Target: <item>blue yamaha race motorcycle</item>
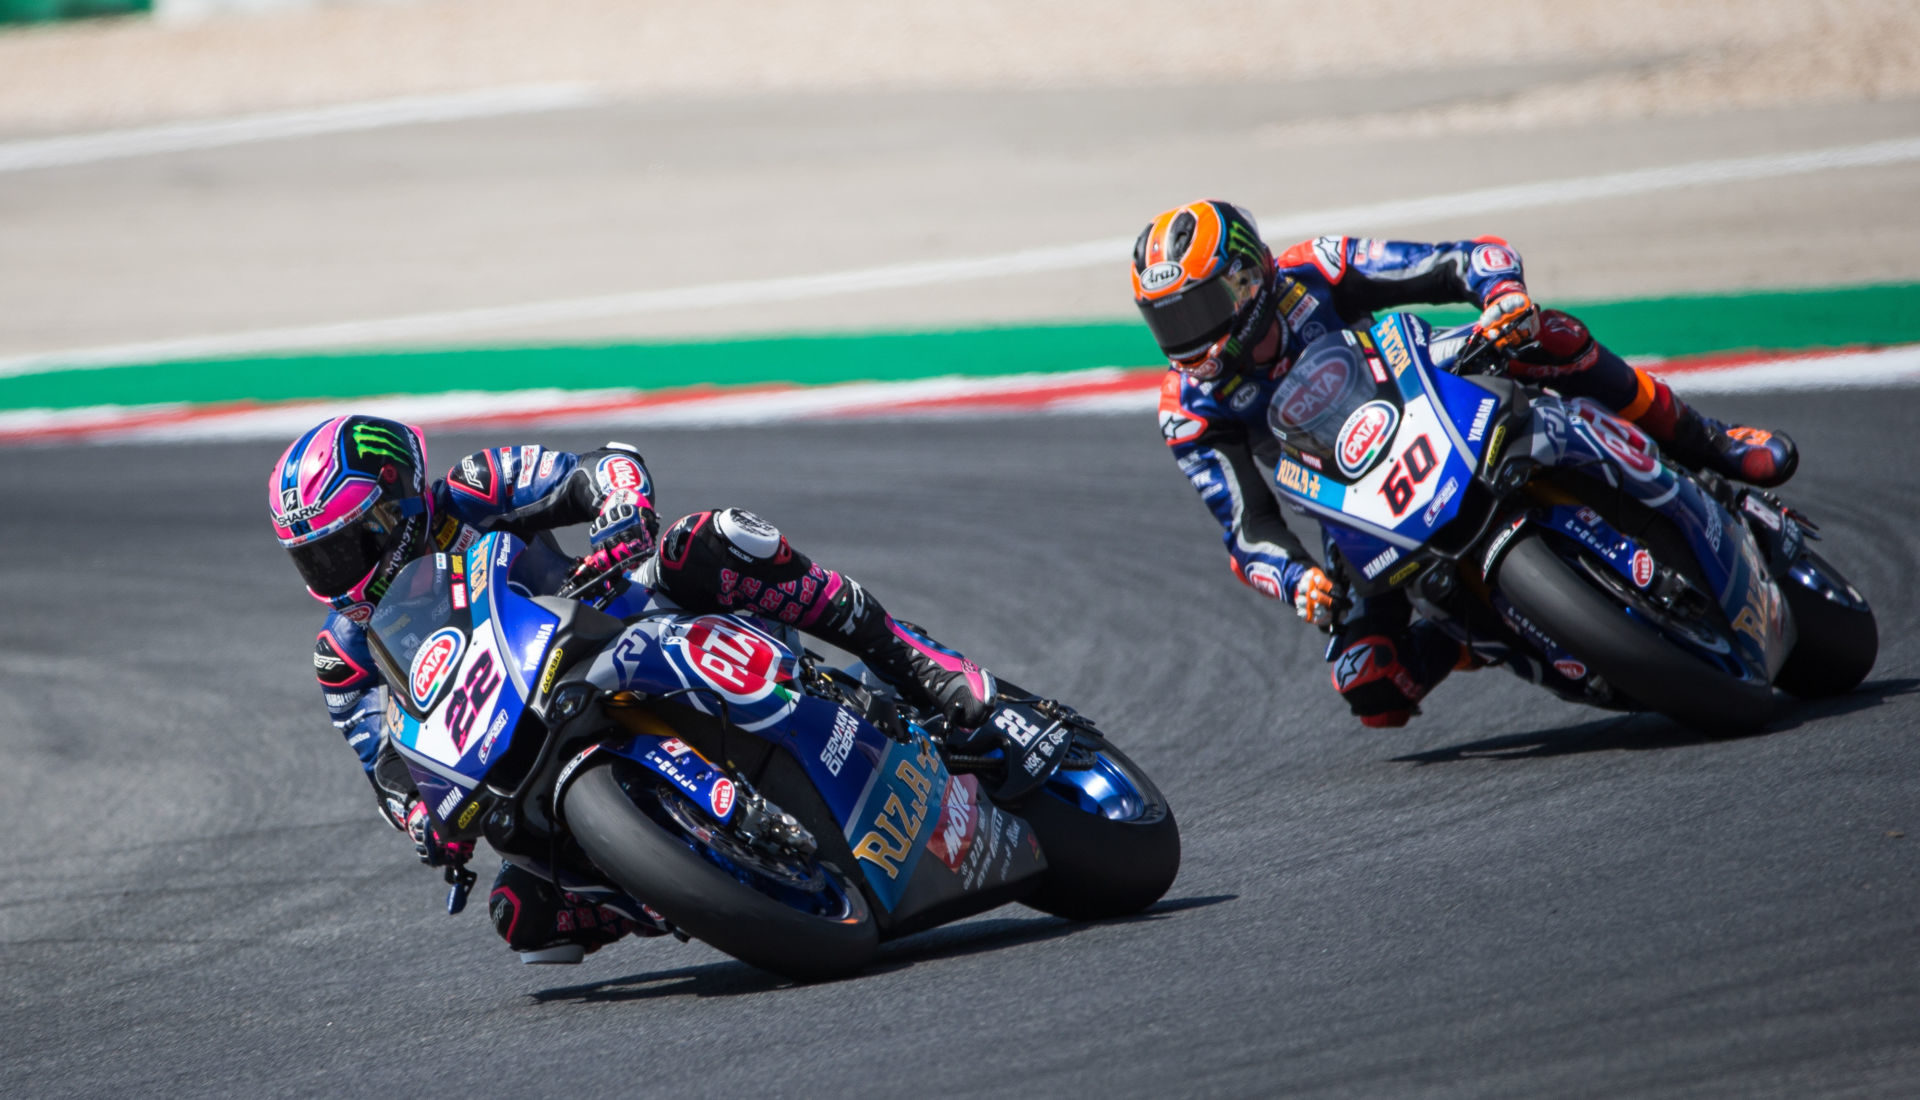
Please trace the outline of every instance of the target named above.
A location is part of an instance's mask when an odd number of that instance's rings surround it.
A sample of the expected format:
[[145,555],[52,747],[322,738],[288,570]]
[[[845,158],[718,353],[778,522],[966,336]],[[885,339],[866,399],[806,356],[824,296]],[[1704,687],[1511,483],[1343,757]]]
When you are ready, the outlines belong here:
[[1877,626],[1867,600],[1811,547],[1815,525],[1773,495],[1675,466],[1640,429],[1586,398],[1570,400],[1502,377],[1507,358],[1463,329],[1435,331],[1417,316],[1392,313],[1366,330],[1331,333],[1305,348],[1268,408],[1269,425],[1282,447],[1274,473],[1283,501],[1322,521],[1330,570],[1353,597],[1372,598],[1403,588],[1416,607],[1481,654],[1494,654],[1565,699],[1615,709],[1655,711],[1700,730],[1737,731],[1764,725],[1773,709],[1775,687],[1806,698],[1848,692],[1868,674],[1877,654]]
[[[375,658],[388,681],[387,729],[445,840],[485,839],[509,860],[640,921],[657,914],[674,928],[755,966],[807,981],[852,973],[872,958],[879,942],[1017,901],[1056,915],[1085,920],[1134,913],[1161,898],[1178,872],[1180,844],[1172,809],[1147,775],[1072,708],[1003,684],[990,719],[991,747],[969,755],[944,746],[942,718],[918,714],[862,669],[835,669],[799,646],[797,633],[743,614],[687,614],[618,569],[560,586],[566,562],[549,544],[492,532],[464,552],[426,556],[401,571],[369,623]],[[449,868],[449,911],[458,911],[474,878],[465,868]]]

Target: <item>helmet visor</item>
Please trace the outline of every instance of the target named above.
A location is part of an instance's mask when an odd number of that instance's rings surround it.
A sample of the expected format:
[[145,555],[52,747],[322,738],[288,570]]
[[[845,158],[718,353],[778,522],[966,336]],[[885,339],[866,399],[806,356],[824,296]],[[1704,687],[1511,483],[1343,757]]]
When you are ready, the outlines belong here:
[[1136,303],[1161,350],[1171,359],[1189,359],[1201,354],[1231,330],[1239,309],[1258,294],[1261,283],[1257,271],[1249,266],[1222,277],[1207,279],[1165,299],[1156,301],[1140,300]]
[[380,500],[364,514],[341,529],[319,539],[290,548],[289,552],[306,585],[318,596],[329,598],[348,592],[372,571],[402,532],[406,517],[402,501]]

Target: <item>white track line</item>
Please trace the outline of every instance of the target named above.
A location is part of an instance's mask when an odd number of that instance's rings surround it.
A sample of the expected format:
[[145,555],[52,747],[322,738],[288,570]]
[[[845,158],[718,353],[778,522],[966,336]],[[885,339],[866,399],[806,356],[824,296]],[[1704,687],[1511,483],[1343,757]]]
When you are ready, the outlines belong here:
[[[94,369],[173,360],[332,348],[431,337],[469,336],[485,330],[591,320],[719,306],[813,299],[866,291],[942,284],[1123,263],[1133,238],[1111,238],[1074,245],[1028,250],[991,257],[910,263],[835,273],[711,284],[506,306],[474,308],[365,321],[339,322],[0,357],[0,377],[72,369]],[[1749,181],[1838,169],[1892,165],[1920,160],[1920,138],[1905,138],[1808,152],[1706,161],[1666,167],[1288,214],[1264,222],[1262,234],[1278,242],[1304,236],[1607,199],[1681,188]]]
[[0,173],[97,163],[116,159],[413,124],[441,122],[571,108],[591,104],[595,99],[588,86],[575,84],[542,84],[438,95],[408,97],[328,107],[86,134],[0,143]]

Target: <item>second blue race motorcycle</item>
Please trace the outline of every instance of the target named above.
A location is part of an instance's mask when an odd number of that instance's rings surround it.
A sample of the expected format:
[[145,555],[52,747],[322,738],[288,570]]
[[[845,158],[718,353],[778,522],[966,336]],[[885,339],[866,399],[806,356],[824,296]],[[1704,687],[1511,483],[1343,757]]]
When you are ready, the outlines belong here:
[[[1149,777],[1074,709],[1003,684],[989,722],[995,735],[972,755],[946,748],[941,717],[920,714],[857,666],[843,671],[806,652],[790,629],[742,614],[690,614],[671,605],[619,569],[561,586],[567,563],[550,544],[492,532],[464,552],[423,557],[400,572],[369,623],[375,657],[388,682],[387,728],[444,840],[485,839],[505,857],[584,898],[644,921],[656,913],[677,931],[776,974],[810,980],[846,975],[867,964],[881,942],[1015,901],[1071,919],[1107,918],[1143,910],[1164,895],[1178,871],[1180,842],[1171,807]],[[475,877],[463,867],[448,869],[450,911],[458,911]]]
[[1757,728],[1773,713],[1775,687],[1806,698],[1849,692],[1869,673],[1877,654],[1877,625],[1866,599],[1809,544],[1818,537],[1814,524],[1774,495],[1675,465],[1640,429],[1590,400],[1564,398],[1503,377],[1507,357],[1465,330],[1436,330],[1415,315],[1391,314],[1365,330],[1330,333],[1306,347],[1268,407],[1268,423],[1281,447],[1274,473],[1283,501],[1322,522],[1329,571],[1351,596],[1364,599],[1403,589],[1419,610],[1480,653],[1494,653],[1564,699],[1615,709],[1655,711],[1700,730],[1728,732]]

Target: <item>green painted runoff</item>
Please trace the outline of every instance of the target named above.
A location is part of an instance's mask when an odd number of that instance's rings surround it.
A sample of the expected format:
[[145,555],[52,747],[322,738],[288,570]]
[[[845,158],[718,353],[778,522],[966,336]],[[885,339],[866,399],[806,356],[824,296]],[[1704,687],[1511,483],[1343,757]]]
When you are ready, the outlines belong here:
[[[1106,366],[1147,367],[1161,361],[1143,325],[1126,320],[999,327],[957,331],[842,333],[697,341],[531,347],[488,347],[289,355],[131,365],[99,369],[54,371],[0,378],[0,409],[66,409],[91,406],[295,400],[540,388],[661,390],[703,385],[727,387],[774,383],[816,384],[1067,371]],[[1781,350],[1920,342],[1920,283],[1675,297],[1569,305],[1605,343],[1624,354],[1678,356],[1745,350]],[[1453,323],[1473,316],[1461,306],[1416,310],[1438,322]]]

